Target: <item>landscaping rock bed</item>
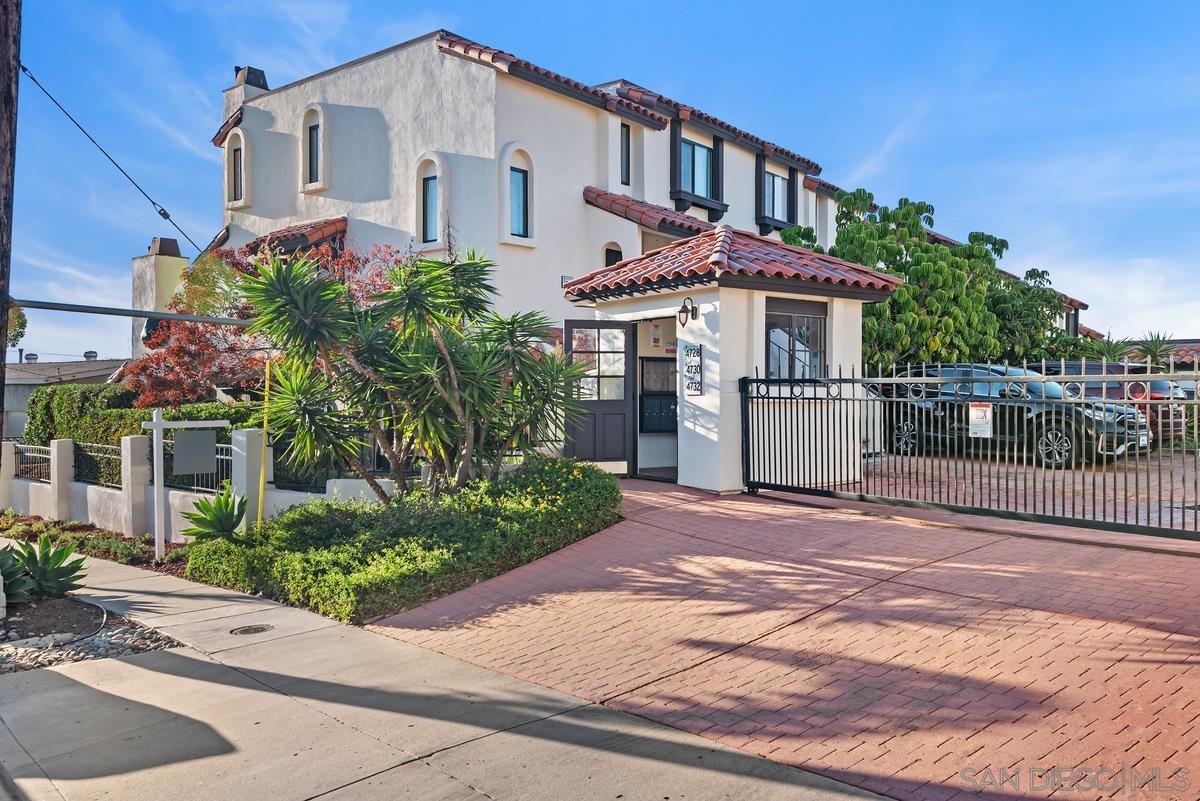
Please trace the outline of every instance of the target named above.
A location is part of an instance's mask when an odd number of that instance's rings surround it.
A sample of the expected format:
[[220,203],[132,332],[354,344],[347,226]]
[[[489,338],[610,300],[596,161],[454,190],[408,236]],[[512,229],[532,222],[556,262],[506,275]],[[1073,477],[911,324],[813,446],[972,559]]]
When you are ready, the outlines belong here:
[[121,656],[178,646],[172,638],[118,616],[107,615],[98,607],[68,598],[40,600],[32,603],[9,605],[7,617],[0,628],[0,674],[10,673],[92,659]]

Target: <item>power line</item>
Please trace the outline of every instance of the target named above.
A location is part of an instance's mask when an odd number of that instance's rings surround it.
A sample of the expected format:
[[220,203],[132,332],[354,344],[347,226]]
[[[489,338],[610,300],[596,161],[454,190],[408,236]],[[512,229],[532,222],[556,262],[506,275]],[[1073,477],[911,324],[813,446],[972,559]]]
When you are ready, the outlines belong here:
[[59,102],[38,80],[22,62],[19,68],[46,96],[80,131],[147,200],[152,206],[160,217],[170,223],[199,253],[201,249],[195,242],[171,217],[170,213],[160,204],[155,201],[133,178]]

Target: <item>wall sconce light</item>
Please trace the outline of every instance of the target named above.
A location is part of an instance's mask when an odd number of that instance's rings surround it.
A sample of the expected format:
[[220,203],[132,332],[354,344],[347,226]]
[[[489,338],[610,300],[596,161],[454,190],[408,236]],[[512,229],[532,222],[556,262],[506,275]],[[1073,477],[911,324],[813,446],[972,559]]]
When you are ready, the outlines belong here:
[[698,319],[698,309],[694,304],[691,298],[687,296],[684,300],[677,314],[678,319],[681,327],[685,327],[689,319],[694,320]]

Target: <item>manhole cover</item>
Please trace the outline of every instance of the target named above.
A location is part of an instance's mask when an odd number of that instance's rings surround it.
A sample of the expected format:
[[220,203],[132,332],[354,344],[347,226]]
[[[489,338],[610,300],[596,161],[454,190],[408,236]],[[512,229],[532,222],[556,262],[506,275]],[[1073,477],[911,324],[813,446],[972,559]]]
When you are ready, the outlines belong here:
[[234,628],[229,632],[233,635],[249,635],[267,632],[273,630],[273,626],[265,624],[255,624]]

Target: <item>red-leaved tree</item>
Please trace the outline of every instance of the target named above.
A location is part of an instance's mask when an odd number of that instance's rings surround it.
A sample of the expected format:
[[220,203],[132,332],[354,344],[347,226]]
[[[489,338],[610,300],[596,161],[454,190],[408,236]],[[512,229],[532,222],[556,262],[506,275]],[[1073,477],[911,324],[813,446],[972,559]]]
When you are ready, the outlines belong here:
[[[149,351],[126,367],[121,377],[136,395],[134,406],[141,408],[165,406],[176,408],[181,404],[212,399],[218,387],[236,395],[260,389],[268,351],[263,343],[236,326],[160,320],[145,341]],[[170,311],[245,320],[250,311],[241,304],[239,284],[243,277],[257,273],[257,260],[270,258],[269,252],[254,252],[244,248],[215,250],[200,257],[182,277],[181,287],[167,307]],[[394,248],[376,245],[364,254],[352,248],[323,244],[308,250],[307,255],[318,262],[324,270],[349,286],[352,297],[360,303],[387,288],[386,269],[402,257]]]

